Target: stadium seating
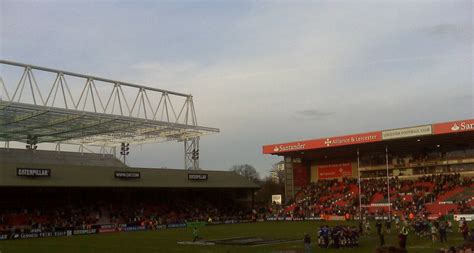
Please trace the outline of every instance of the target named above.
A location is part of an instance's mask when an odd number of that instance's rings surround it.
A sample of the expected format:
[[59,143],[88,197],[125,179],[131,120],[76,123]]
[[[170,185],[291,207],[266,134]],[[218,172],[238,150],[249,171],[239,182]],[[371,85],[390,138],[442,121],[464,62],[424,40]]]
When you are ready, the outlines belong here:
[[[84,191],[78,190],[58,190],[54,192],[50,191],[42,195],[43,200],[41,204],[35,201],[27,202],[17,202],[18,196],[10,196],[0,202],[0,231],[10,231],[20,229],[33,229],[41,227],[46,230],[56,228],[72,228],[83,229],[88,226],[100,224],[131,224],[136,225],[151,224],[155,225],[183,223],[187,221],[206,221],[210,218],[216,222],[234,219],[243,219],[250,220],[252,216],[252,210],[243,204],[236,202],[221,192],[214,190],[201,195],[184,192],[163,191],[157,190],[153,193],[135,191],[127,192],[125,196],[123,191],[107,190],[103,189],[99,191]],[[216,193],[214,196],[210,192]]]
[[466,188],[461,187],[457,187],[439,196],[437,200],[439,202],[453,201],[458,195],[465,192],[466,190]]
[[[397,178],[390,179],[390,186],[392,211],[397,214],[404,215],[411,213],[419,215],[440,214],[474,212],[471,208],[474,201],[473,179],[468,177],[463,178],[458,174],[446,174],[433,176],[423,176],[416,179],[401,180]],[[321,180],[310,184],[296,194],[295,200],[291,201],[284,210],[285,215],[316,216],[323,214],[340,215],[348,214],[355,215],[358,211],[358,190],[357,179],[346,179],[341,182],[334,180]],[[363,211],[367,214],[384,214],[388,213],[387,184],[387,179],[363,179],[362,196]]]
[[82,166],[95,166],[118,167],[125,167],[127,166],[111,154],[105,154],[83,153],[75,152],[36,150],[32,152],[28,150],[18,149],[10,149],[0,148],[0,156],[2,159],[2,163],[9,164],[30,164],[53,165],[62,165],[69,166],[73,165]]

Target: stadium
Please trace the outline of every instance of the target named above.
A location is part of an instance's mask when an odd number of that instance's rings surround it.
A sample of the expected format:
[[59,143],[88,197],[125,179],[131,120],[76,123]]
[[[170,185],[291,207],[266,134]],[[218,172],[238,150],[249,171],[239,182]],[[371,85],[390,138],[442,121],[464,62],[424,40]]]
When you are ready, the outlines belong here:
[[245,1],[151,1],[147,0],[75,1],[0,0],[0,253],[382,253],[474,253],[474,98],[473,1],[365,1],[361,0]]
[[[191,96],[117,81],[31,65],[2,61],[5,66],[22,71],[4,73],[22,73],[11,97],[6,84],[2,83],[8,98],[1,101],[1,139],[6,145],[1,150],[0,186],[2,191],[0,230],[1,247],[7,252],[61,252],[73,248],[73,252],[96,252],[117,243],[124,252],[149,252],[164,247],[166,252],[182,251],[243,252],[299,252],[303,233],[318,239],[319,249],[338,248],[371,251],[377,246],[368,242],[381,232],[381,221],[387,226],[387,243],[397,245],[397,230],[408,225],[417,236],[430,235],[429,224],[435,224],[451,231],[468,229],[467,225],[474,217],[474,194],[472,178],[474,171],[474,120],[470,119],[403,128],[263,146],[263,154],[281,156],[284,164],[284,201],[280,203],[255,203],[255,195],[261,186],[232,171],[202,170],[199,166],[199,137],[220,131],[198,125]],[[185,169],[144,168],[130,167],[124,162],[132,143],[178,141],[184,144]],[[35,76],[43,72],[56,76],[46,99],[41,94]],[[78,99],[68,92],[67,78],[83,78],[84,85]],[[103,82],[113,87],[104,107],[95,82]],[[186,97],[178,115],[174,112],[171,95]],[[435,247],[424,237],[418,252],[431,252]],[[63,151],[61,145],[79,145],[79,152]],[[135,98],[128,98],[122,87],[137,89]],[[38,145],[53,143],[55,150],[39,150]],[[149,248],[140,246],[144,237],[155,242]],[[26,150],[10,147],[14,142],[25,144]],[[25,85],[31,92],[29,99],[22,96]],[[159,94],[160,99],[150,99],[152,91]],[[99,147],[100,153],[86,152],[94,147]],[[60,98],[62,105],[55,104],[58,89]],[[396,231],[391,234],[391,222]],[[95,241],[95,246],[84,246]],[[151,101],[160,101],[154,107]]]
[[[474,196],[471,179],[474,171],[474,148],[472,140],[474,139],[474,119],[462,120],[357,134],[263,146],[263,153],[282,156],[285,162],[285,198],[296,202],[286,208],[285,212],[290,212],[294,215],[313,216],[335,215],[334,219],[341,219],[336,216],[374,216],[378,218],[415,215],[435,220],[444,215],[457,214],[470,214]],[[319,203],[315,202],[315,197],[319,198]]]

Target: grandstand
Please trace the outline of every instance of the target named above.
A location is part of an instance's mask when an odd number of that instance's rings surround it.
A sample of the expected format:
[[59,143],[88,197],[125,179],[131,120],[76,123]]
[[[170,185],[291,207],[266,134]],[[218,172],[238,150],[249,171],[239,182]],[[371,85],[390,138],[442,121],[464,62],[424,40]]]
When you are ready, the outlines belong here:
[[392,215],[406,216],[411,213],[419,216],[436,218],[442,215],[458,213],[473,213],[474,185],[472,178],[474,174],[474,119],[463,120],[358,134],[301,141],[263,146],[263,153],[282,156],[285,163],[285,194],[287,202],[286,208],[279,211],[290,215],[310,216],[331,215],[342,216],[348,214],[352,216],[367,215],[385,216]]
[[[2,195],[0,202],[0,240],[44,237],[181,227],[190,222],[200,222],[212,220],[216,223],[235,220],[251,220],[254,201],[254,192],[259,186],[234,172],[205,170],[199,167],[199,141],[201,136],[219,132],[219,129],[198,125],[193,99],[191,95],[66,71],[1,60],[0,93],[0,139],[5,145],[0,150],[0,188]],[[144,168],[131,167],[120,160],[129,154],[123,147],[133,144],[153,143],[167,141],[184,142],[185,169]],[[65,152],[62,147],[69,145],[79,146],[79,152]],[[55,146],[55,150],[40,150],[49,144]],[[84,152],[99,148],[99,153]],[[116,150],[122,145],[121,157]],[[12,148],[20,145],[27,149]]]
[[[251,210],[254,191],[258,186],[233,172],[201,170],[197,171],[170,169],[133,168],[125,166],[115,166],[119,161],[112,157],[103,158],[94,154],[56,153],[43,151],[1,150],[4,158],[8,152],[16,155],[3,160],[0,170],[0,188],[4,196],[0,202],[2,220],[0,230],[5,233],[24,229],[28,231],[36,229],[53,227],[57,230],[78,229],[121,223],[130,226],[158,226],[176,224],[182,224],[186,221],[206,221],[210,217],[217,222],[229,216],[247,216],[242,210]],[[232,207],[223,208],[230,203],[234,203]],[[39,171],[47,171],[47,173],[35,173]],[[25,157],[33,157],[33,159],[22,159]]]
[[[127,167],[117,159],[110,155],[91,154],[87,153],[62,152],[58,154],[54,151],[35,151],[10,149],[10,150],[1,150],[2,157],[0,187],[11,187],[15,186],[28,187],[87,187],[104,188],[109,187],[116,188],[123,187],[146,188],[202,188],[253,189],[257,188],[255,184],[233,172],[225,171],[203,170],[194,171],[190,170]],[[18,170],[23,168],[33,170],[47,169],[50,173],[44,178],[17,175]],[[128,172],[132,175],[121,177],[115,174],[119,172]],[[203,175],[202,179],[198,177],[193,178],[192,175]],[[133,177],[135,173],[137,177]]]

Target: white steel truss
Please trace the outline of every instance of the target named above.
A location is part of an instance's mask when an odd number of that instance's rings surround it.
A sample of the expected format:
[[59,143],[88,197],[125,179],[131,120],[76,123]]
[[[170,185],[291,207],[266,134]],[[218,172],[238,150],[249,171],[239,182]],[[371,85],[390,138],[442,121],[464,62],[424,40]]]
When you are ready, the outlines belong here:
[[[185,142],[185,151],[190,141],[195,144],[199,142],[199,136],[220,132],[217,128],[199,126],[197,120],[193,98],[191,95],[124,82],[103,78],[4,60],[0,60],[0,141],[12,141],[27,142],[27,136],[34,136],[40,142],[66,143],[110,147],[116,146],[123,142],[133,144],[150,143],[176,140]],[[5,82],[6,76],[13,73],[17,74],[16,81]],[[36,75],[49,76],[49,81],[40,82]],[[69,85],[72,79],[80,85]],[[191,167],[196,169],[200,165],[196,162]],[[188,163],[184,164],[188,169]]]
[[199,167],[199,137],[194,137],[196,138],[191,138],[184,141],[185,161],[185,169],[189,170],[198,169]]

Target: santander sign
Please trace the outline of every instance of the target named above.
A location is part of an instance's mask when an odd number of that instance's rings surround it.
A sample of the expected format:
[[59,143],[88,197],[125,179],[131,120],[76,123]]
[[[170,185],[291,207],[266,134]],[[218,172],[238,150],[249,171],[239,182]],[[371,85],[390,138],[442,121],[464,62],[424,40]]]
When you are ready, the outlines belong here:
[[467,131],[474,131],[474,119],[470,120],[468,120],[449,122],[445,123],[435,124],[433,126],[434,133],[437,134],[451,133]]
[[379,141],[381,138],[381,132],[373,132],[369,133],[359,134],[336,137],[332,137],[328,138],[303,141],[287,143],[280,144],[268,145],[263,147],[263,153],[268,154],[297,151],[307,150],[314,149],[331,147],[348,145]]
[[460,131],[458,130],[462,131],[467,130],[474,129],[474,123],[470,124],[465,122],[461,122],[459,125],[459,127],[455,122],[454,124],[451,128],[452,131]]
[[298,144],[283,144],[275,146],[273,149],[274,152],[293,151],[296,150],[300,150],[305,148],[306,144],[296,143]]

